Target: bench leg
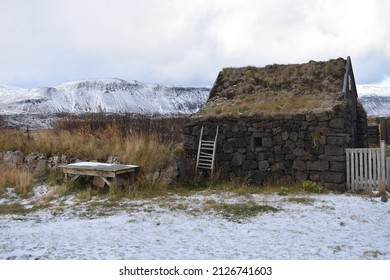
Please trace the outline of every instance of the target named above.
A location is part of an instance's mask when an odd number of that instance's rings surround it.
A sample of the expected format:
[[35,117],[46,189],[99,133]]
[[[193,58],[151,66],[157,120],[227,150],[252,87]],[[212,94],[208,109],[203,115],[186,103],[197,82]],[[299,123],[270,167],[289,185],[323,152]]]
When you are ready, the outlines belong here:
[[99,178],[100,178],[110,187],[111,187],[111,183],[107,180],[107,178],[99,176]]

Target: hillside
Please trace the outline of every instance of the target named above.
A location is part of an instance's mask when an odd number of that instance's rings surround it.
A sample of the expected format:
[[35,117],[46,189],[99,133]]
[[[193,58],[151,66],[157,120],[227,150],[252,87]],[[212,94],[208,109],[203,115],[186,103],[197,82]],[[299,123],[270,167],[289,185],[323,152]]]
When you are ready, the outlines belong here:
[[359,100],[360,100],[368,115],[369,116],[390,116],[390,86],[368,85],[358,85],[357,88]]
[[205,102],[208,96],[209,88],[182,87],[167,86],[155,84],[147,84],[136,81],[130,82],[118,79],[90,79],[85,80],[70,82],[54,87],[46,87],[30,89],[23,89],[4,86],[0,86],[0,114],[6,115],[17,114],[37,114],[70,113],[78,114],[83,113],[96,113],[100,112],[111,113],[128,113],[154,115],[185,114],[190,114],[198,110]]

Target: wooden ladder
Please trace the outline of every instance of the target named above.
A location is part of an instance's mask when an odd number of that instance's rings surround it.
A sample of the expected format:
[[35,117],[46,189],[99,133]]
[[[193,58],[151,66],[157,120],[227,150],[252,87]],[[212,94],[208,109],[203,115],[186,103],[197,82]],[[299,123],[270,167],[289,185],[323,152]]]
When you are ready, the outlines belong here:
[[204,140],[202,139],[203,135],[203,126],[201,129],[197,156],[196,165],[196,171],[199,169],[206,169],[210,170],[212,177],[214,168],[215,156],[219,126],[217,126],[216,130],[216,134],[214,140]]

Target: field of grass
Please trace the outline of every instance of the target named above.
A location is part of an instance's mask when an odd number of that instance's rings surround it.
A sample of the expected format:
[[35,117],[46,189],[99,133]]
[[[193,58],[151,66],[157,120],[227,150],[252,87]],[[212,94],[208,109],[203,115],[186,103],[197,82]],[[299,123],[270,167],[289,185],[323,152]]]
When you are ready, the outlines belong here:
[[[2,129],[0,135],[0,152],[11,151],[20,151],[26,154],[33,153],[41,153],[47,158],[56,155],[66,155],[70,158],[85,159],[92,161],[105,162],[110,156],[115,157],[123,164],[136,164],[141,166],[141,173],[136,184],[125,194],[113,188],[108,191],[111,196],[130,195],[134,196],[141,192],[145,193],[164,192],[170,183],[161,178],[151,176],[167,167],[175,156],[182,153],[181,144],[181,130],[183,126],[184,118],[145,118],[129,116],[106,116],[99,114],[82,116],[69,116],[54,123],[52,129],[42,130],[28,130]],[[16,165],[11,166],[1,165],[0,170],[0,191],[9,186],[15,187],[17,193],[26,196],[33,185],[38,183],[55,184],[63,184],[63,174],[58,170],[54,170],[40,174],[35,174]],[[66,186],[68,190],[71,186]],[[77,188],[82,187],[78,184]],[[90,185],[86,186],[91,189]],[[92,193],[96,190],[92,189]]]

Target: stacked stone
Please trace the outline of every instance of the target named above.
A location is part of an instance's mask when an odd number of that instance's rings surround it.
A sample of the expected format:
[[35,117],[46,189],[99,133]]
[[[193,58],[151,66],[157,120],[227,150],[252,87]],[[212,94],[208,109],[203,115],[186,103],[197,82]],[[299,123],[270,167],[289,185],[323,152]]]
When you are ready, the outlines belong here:
[[262,184],[268,182],[288,182],[310,180],[319,182],[329,189],[345,191],[345,179],[346,165],[345,148],[352,148],[355,144],[353,132],[353,120],[348,106],[344,106],[329,112],[323,112],[319,114],[300,114],[294,115],[284,114],[273,116],[261,116],[219,119],[191,119],[185,124],[184,133],[184,146],[189,155],[196,156],[200,130],[204,125],[204,137],[212,139],[215,135],[215,128],[219,125],[219,131],[216,160],[216,167],[220,170],[220,174],[226,178],[230,176],[241,178],[255,184]]
[[373,146],[379,146],[379,138],[380,140],[379,133],[379,126],[377,125],[369,125],[367,129],[367,133],[368,143]]

